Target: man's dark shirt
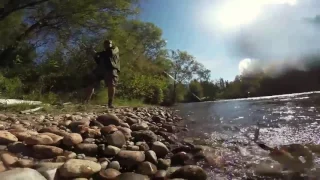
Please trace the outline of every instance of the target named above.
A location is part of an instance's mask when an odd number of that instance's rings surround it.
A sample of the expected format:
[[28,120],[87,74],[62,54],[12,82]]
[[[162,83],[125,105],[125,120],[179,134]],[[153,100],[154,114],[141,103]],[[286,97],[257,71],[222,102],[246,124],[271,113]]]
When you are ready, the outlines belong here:
[[119,51],[117,47],[112,47],[111,49],[96,53],[94,57],[94,59],[96,62],[98,66],[98,68],[102,68],[108,71],[109,70],[118,69],[116,70],[120,71]]

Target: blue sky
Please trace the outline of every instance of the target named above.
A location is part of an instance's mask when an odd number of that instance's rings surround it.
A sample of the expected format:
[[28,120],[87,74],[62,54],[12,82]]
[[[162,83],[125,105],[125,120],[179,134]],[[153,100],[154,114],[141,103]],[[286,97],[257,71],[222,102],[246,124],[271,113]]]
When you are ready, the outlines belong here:
[[[292,14],[299,18],[315,16],[320,10],[318,0],[304,0],[303,4],[298,0],[287,0],[287,3],[279,3],[275,0],[259,0],[268,2],[274,6],[267,8],[263,5],[260,15],[252,14],[256,8],[244,3],[246,1],[253,1],[249,0],[241,1],[242,11],[237,11],[233,12],[232,6],[226,6],[226,2],[233,3],[236,7],[235,0],[144,0],[141,7],[142,11],[139,17],[141,20],[154,23],[163,30],[163,36],[168,42],[167,47],[170,49],[178,49],[187,51],[194,56],[212,72],[211,78],[216,79],[221,77],[228,80],[233,80],[235,76],[239,74],[239,62],[246,58],[264,58],[257,55],[270,53],[264,49],[271,45],[266,43],[256,45],[263,49],[263,53],[257,50],[258,54],[238,52],[239,48],[235,48],[234,42],[240,33],[246,34],[255,33],[257,39],[261,38],[263,43],[264,37],[271,32],[259,29],[255,25],[260,21],[264,20],[265,24],[272,26],[271,22],[277,21],[272,15],[278,13],[278,17],[293,17]],[[224,24],[217,20],[221,20],[221,13],[224,13],[222,19],[228,21],[235,23],[239,23],[243,20],[248,20],[239,25],[234,25],[225,29]],[[279,31],[286,32],[286,27],[295,26],[294,23],[289,25],[283,26]],[[285,52],[289,52],[295,50],[290,48],[290,42],[288,42],[289,46]],[[283,22],[287,22],[288,19],[284,19]],[[226,10],[222,12],[224,6]],[[283,37],[283,34],[279,34],[279,36]],[[265,61],[270,61],[266,57]],[[280,15],[279,12],[286,14]],[[258,57],[250,57],[256,55]],[[289,3],[294,2],[294,5]]]

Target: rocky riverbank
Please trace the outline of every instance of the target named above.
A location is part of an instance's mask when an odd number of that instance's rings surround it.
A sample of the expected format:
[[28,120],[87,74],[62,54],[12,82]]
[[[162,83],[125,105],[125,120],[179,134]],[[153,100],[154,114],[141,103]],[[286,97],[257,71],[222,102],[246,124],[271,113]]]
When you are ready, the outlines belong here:
[[179,179],[202,180],[207,179],[207,174],[202,168],[196,165],[197,161],[203,159],[202,148],[182,141],[177,137],[177,133],[189,130],[176,124],[183,120],[169,109],[158,107],[144,107],[142,108],[125,108],[115,109],[102,113],[78,112],[67,114],[22,114],[6,113],[0,114],[0,177],[7,180],[14,179],[42,180],[67,179],[139,180],[150,179],[160,180],[169,179]]

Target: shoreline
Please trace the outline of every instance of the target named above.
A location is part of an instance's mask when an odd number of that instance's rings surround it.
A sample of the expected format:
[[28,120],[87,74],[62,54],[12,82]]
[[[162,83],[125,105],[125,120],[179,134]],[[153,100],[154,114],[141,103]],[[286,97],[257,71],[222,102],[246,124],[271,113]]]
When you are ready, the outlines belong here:
[[[201,147],[185,142],[177,137],[180,132],[189,130],[185,127],[178,125],[183,119],[176,114],[171,107],[149,106],[151,107],[122,107],[109,110],[103,109],[97,112],[87,113],[76,112],[67,114],[63,112],[55,112],[51,115],[38,112],[25,114],[9,113],[0,114],[0,133],[1,153],[0,176],[5,178],[22,177],[29,179],[40,179],[44,177],[48,179],[70,179],[74,178],[97,179],[118,179],[123,180],[136,179],[172,179],[177,178],[202,180],[208,177],[206,172],[196,164],[204,159]],[[36,176],[39,178],[32,178],[31,174]]]

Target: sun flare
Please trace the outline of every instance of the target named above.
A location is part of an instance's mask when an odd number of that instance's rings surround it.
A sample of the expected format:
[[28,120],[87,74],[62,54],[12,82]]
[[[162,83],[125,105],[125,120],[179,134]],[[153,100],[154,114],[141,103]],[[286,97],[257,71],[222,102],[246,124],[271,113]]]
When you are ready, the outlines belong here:
[[224,28],[230,28],[239,26],[252,23],[262,12],[263,6],[270,4],[286,4],[291,5],[293,6],[297,4],[297,0],[229,0],[220,8],[216,17],[219,24],[220,25]]

